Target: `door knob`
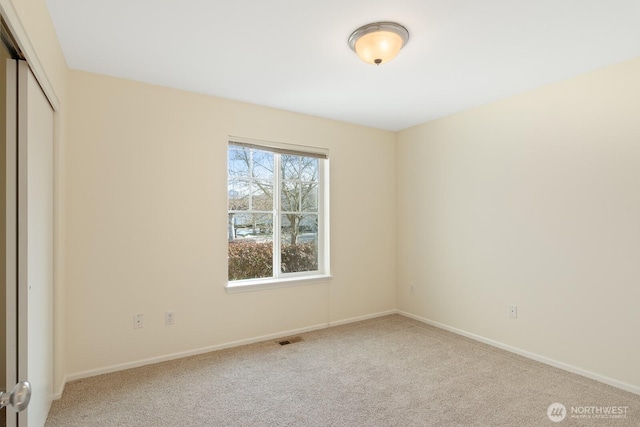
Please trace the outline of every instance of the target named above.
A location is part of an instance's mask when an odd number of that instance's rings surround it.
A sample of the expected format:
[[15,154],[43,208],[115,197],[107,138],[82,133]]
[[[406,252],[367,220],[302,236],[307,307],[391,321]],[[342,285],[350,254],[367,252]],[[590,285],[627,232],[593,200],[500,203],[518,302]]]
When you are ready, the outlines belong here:
[[28,381],[24,381],[17,384],[10,393],[0,392],[0,408],[11,405],[16,412],[24,410],[28,405],[30,400],[31,394],[31,386]]

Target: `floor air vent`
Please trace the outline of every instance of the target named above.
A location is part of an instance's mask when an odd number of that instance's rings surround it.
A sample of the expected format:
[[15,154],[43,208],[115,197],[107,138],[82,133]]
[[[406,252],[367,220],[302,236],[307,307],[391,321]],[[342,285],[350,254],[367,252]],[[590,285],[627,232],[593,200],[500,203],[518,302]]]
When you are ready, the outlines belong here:
[[294,338],[290,338],[282,340],[279,340],[276,342],[282,346],[290,344],[297,343],[303,341],[303,338],[299,337],[292,337]]

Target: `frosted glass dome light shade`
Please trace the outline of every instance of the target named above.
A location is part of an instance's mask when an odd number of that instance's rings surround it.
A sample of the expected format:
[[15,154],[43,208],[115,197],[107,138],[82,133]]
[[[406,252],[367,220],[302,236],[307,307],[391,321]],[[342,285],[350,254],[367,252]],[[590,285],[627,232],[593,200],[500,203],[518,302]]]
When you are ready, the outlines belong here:
[[349,45],[358,55],[363,61],[372,64],[379,65],[387,62],[395,58],[404,45],[408,42],[409,34],[406,28],[396,23],[390,22],[379,22],[366,25],[355,30],[349,38]]

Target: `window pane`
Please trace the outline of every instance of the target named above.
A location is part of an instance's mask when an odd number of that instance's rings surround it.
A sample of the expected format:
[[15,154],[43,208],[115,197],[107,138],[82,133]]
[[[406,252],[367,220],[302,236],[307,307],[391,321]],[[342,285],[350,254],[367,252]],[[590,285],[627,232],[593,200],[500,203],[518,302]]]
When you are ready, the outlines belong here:
[[318,208],[318,190],[316,182],[312,182],[308,183],[301,183],[301,196],[302,212],[317,212]]
[[250,185],[248,180],[230,177],[228,181],[228,210],[248,210],[249,208]]
[[269,181],[273,181],[273,175],[274,155],[273,153],[257,150],[253,150],[253,177]]
[[292,211],[297,212],[301,209],[299,208],[300,192],[300,187],[299,183],[295,182],[282,182],[281,201],[281,207],[282,211]]
[[304,181],[318,181],[318,170],[319,160],[316,158],[306,157],[302,157],[301,162],[300,179]]
[[228,266],[228,280],[237,280],[270,277],[273,275],[273,216],[264,214],[236,214],[230,213],[229,219]]
[[228,281],[271,277],[273,276],[273,244],[270,242],[263,242],[250,239],[245,240],[241,239],[228,242]]
[[273,183],[269,181],[262,181],[256,180],[252,182],[252,210],[257,211],[273,211]]
[[228,176],[249,176],[250,153],[250,149],[238,148],[229,148],[228,153]]
[[300,157],[293,155],[281,155],[281,164],[282,180],[298,180],[300,177]]
[[284,214],[281,219],[281,272],[285,273],[289,273],[305,271],[314,271],[318,270],[318,215],[304,215]]
[[273,216],[270,214],[230,213],[229,215],[230,221],[230,227],[232,227],[231,239],[248,239],[272,242],[273,222]]

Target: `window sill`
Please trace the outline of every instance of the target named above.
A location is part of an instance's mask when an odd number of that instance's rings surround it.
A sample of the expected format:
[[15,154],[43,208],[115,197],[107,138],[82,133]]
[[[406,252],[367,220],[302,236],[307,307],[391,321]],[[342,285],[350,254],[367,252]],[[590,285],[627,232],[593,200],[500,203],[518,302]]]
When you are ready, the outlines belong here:
[[260,290],[281,288],[305,285],[321,283],[326,283],[332,279],[332,275],[322,274],[310,276],[302,276],[287,278],[250,280],[246,280],[231,282],[227,283],[225,288],[227,293],[234,293],[254,291]]

